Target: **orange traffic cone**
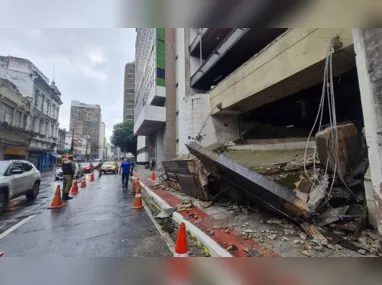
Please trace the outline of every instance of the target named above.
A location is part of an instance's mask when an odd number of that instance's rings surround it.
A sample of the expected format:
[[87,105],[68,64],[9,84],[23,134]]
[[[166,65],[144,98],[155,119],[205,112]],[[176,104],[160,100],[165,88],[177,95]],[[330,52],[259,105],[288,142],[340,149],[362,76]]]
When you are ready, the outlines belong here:
[[77,179],[74,179],[73,185],[72,185],[71,189],[70,194],[78,194],[79,192],[78,186]]
[[174,256],[177,257],[188,257],[188,253],[187,238],[186,232],[185,223],[181,223],[180,226],[177,239]]
[[180,285],[178,284],[187,285],[193,284],[197,283],[194,281],[193,283],[193,277],[191,273],[193,272],[192,267],[192,261],[189,259],[183,259],[181,260],[177,259],[169,258],[165,260],[165,264],[167,268],[166,273],[166,284],[171,285]]
[[0,257],[3,256],[4,253],[2,252],[0,252]]
[[82,188],[83,188],[87,187],[86,182],[85,175],[82,179],[80,186]]
[[134,180],[131,180],[132,188],[129,192],[129,194],[134,195],[136,193],[136,189],[138,189],[139,185],[139,181],[136,180],[134,184]]
[[153,171],[152,174],[152,178],[151,178],[154,182],[156,180],[155,171]]
[[132,208],[135,209],[139,209],[143,208],[141,192],[140,184],[139,183],[139,179],[137,179],[137,183],[138,187],[137,186],[136,191],[134,203]]
[[52,201],[51,206],[48,207],[48,209],[52,209],[61,208],[64,206],[62,202],[61,196],[60,185],[57,185],[56,191],[54,197]]
[[94,173],[92,172],[90,176],[90,182],[94,182],[95,181],[94,177]]

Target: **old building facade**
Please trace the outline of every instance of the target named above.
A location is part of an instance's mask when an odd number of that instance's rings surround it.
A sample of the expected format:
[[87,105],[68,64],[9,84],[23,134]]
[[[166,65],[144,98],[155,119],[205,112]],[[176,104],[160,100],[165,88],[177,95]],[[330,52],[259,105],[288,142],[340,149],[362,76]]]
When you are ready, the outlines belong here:
[[[26,158],[33,163],[41,171],[52,170],[56,163],[57,155],[56,150],[58,142],[59,117],[60,107],[62,105],[61,94],[54,81],[50,83],[48,78],[31,62],[26,59],[7,56],[9,57],[0,57],[0,78],[6,79],[14,84],[19,92],[24,97],[30,102],[29,109],[29,116],[24,113],[24,118],[19,120],[25,120],[26,130],[35,133],[27,149],[27,153]],[[15,111],[15,120],[18,120],[19,114]]]

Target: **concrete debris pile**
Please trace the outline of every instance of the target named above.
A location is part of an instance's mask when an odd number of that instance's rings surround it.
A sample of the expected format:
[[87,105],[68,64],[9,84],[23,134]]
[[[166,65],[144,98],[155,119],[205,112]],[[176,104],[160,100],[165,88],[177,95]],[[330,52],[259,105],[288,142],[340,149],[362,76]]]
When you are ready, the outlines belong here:
[[[353,240],[358,240],[367,223],[367,211],[365,205],[365,191],[363,185],[363,176],[367,170],[368,164],[365,145],[362,137],[353,124],[338,125],[335,132],[331,127],[316,134],[316,142],[308,142],[306,150],[300,143],[292,142],[298,148],[291,148],[289,142],[282,145],[283,150],[272,147],[270,151],[262,149],[257,145],[245,146],[230,143],[223,151],[221,147],[218,152],[204,148],[195,142],[191,142],[186,145],[192,155],[198,158],[208,172],[208,197],[215,197],[222,193],[240,205],[229,205],[228,210],[232,212],[240,211],[249,213],[250,207],[238,206],[245,204],[257,204],[269,210],[292,220],[302,226],[308,235],[317,246],[324,246],[328,244],[323,232],[331,233],[340,230],[351,233]],[[337,140],[333,139],[334,134]]]

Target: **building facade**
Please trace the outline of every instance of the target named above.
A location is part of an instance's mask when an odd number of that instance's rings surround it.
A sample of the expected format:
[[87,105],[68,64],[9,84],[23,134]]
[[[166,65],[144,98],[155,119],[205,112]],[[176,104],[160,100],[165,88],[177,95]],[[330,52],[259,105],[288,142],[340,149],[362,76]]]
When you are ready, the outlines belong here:
[[[62,105],[61,94],[54,81],[50,83],[48,78],[31,62],[26,59],[7,56],[9,57],[0,57],[0,78],[8,80],[14,84],[19,92],[31,102],[29,108],[30,116],[24,116],[28,130],[35,134],[31,140],[27,150],[28,151],[27,158],[30,161],[41,171],[52,170],[56,163],[57,155],[56,151],[58,140],[59,116],[60,106]],[[15,112],[16,120],[19,116],[19,112]]]
[[124,84],[124,93],[123,114],[123,121],[127,121],[132,123],[133,125],[134,121],[134,104],[135,76],[135,62],[131,62],[133,63],[128,63],[125,65]]
[[65,143],[66,147],[69,149],[71,148],[72,140],[73,138],[73,155],[76,160],[82,161],[86,161],[90,159],[91,151],[91,139],[90,135],[76,135],[72,136],[72,132],[66,132]]
[[101,109],[100,105],[95,105],[82,103],[78,101],[72,100],[71,102],[70,125],[69,131],[75,130],[74,131],[75,136],[90,136],[91,144],[91,150],[90,157],[98,157],[99,153],[100,144],[100,140],[101,116]]
[[[134,133],[138,138],[138,163],[143,163],[154,160],[159,169],[162,162],[165,158],[165,140],[164,142],[166,127],[166,72],[165,68],[166,60],[166,48],[165,29],[161,28],[152,29],[148,28],[137,28],[136,47],[135,74],[135,95],[134,118]],[[144,162],[142,159],[148,159]],[[139,137],[146,137],[144,139]]]
[[27,159],[28,155],[28,148],[32,139],[35,135],[31,127],[27,125],[30,120],[31,115],[30,110],[31,100],[21,94],[13,83],[8,80],[0,78],[0,160],[9,159]]

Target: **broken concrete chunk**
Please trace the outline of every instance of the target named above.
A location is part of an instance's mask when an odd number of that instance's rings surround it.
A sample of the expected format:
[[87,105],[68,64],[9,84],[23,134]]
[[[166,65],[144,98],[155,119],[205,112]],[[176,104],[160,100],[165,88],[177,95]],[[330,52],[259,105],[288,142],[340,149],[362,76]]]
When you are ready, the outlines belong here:
[[171,208],[163,209],[162,212],[159,213],[155,218],[155,219],[159,219],[170,218],[175,211],[177,209],[173,207],[174,208]]
[[326,225],[334,222],[341,219],[341,216],[345,215],[347,211],[349,208],[349,206],[343,206],[345,207],[331,208],[329,209],[318,217],[317,220],[320,221],[316,224],[319,226],[324,226]]
[[326,189],[328,188],[329,184],[329,177],[326,175],[319,177],[320,182],[313,186],[311,192],[310,190],[309,196],[308,207],[310,212],[314,212],[320,204],[321,202],[325,197],[326,193]]
[[367,251],[366,253],[366,250],[362,249],[359,249],[358,252],[359,253],[363,255],[366,255]]
[[199,203],[203,208],[208,208],[212,206],[213,202],[214,201],[203,201]]
[[238,250],[237,246],[236,246],[232,244],[230,246],[225,249],[228,251],[234,251]]
[[267,221],[267,224],[274,224],[278,225],[282,224],[282,221],[278,219],[271,219]]
[[300,233],[300,237],[302,240],[306,240],[307,239],[307,235],[304,233]]
[[277,236],[276,234],[270,234],[266,235],[266,237],[272,240],[274,240],[278,237]]
[[305,250],[301,253],[304,255],[310,257],[312,256],[312,252],[307,250]]
[[313,240],[316,243],[320,245],[327,245],[328,243],[327,239],[321,234],[315,225],[310,224],[310,225],[307,223],[302,223],[301,225],[302,227],[306,232]]

